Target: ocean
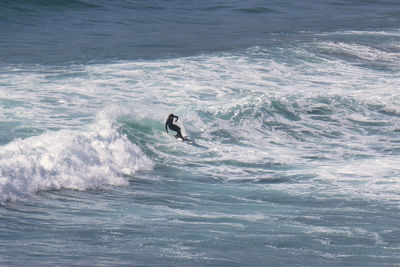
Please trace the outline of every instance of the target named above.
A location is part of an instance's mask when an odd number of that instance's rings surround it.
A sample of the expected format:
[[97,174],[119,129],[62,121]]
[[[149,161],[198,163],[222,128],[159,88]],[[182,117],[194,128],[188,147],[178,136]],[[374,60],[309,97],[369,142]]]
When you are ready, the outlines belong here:
[[[398,266],[400,262],[400,3],[396,0],[312,0],[250,1],[116,0],[1,0],[0,8],[0,266]],[[180,117],[176,123],[193,142],[181,142],[165,131],[165,122],[170,112]]]

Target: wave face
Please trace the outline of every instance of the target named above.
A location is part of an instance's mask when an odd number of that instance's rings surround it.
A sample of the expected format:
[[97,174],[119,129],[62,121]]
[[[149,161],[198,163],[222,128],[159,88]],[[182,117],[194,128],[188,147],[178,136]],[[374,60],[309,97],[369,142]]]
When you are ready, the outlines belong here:
[[[204,1],[197,3],[182,1],[83,1],[1,1],[0,26],[4,33],[0,35],[0,235],[0,265],[9,266],[97,265],[102,266],[241,266],[365,266],[397,266],[399,261],[399,220],[400,100],[398,90],[400,53],[397,8],[395,1],[277,1],[268,5],[259,1]],[[165,119],[171,113],[179,115],[178,126],[195,141],[191,144],[181,142],[165,132]]]

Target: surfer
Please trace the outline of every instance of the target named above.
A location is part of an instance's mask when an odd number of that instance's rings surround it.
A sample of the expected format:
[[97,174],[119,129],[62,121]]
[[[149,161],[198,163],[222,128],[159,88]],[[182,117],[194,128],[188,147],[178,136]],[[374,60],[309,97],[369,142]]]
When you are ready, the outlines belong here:
[[176,122],[178,121],[178,117],[171,113],[166,121],[165,126],[166,131],[168,134],[168,126],[169,128],[169,129],[174,131],[178,133],[174,136],[177,138],[182,138],[180,139],[185,140],[181,133],[181,128],[178,126],[174,124],[174,118],[176,118],[175,122]]

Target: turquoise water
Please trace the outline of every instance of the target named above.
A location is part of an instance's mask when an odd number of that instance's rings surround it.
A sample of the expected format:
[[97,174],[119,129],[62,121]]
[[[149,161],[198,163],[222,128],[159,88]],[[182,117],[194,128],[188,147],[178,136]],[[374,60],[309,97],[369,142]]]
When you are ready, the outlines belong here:
[[[1,46],[0,81],[0,265],[7,266],[396,266],[399,262],[399,219],[400,101],[398,91],[400,46],[396,3],[322,1],[301,6],[298,2],[285,1],[268,5],[255,1],[245,7],[240,3],[226,3],[186,6],[156,1],[145,5],[139,2],[121,1],[111,4],[99,1],[50,2],[18,1],[13,4],[6,1],[0,7],[17,13],[13,18],[0,13],[2,30],[15,33]],[[172,112],[179,116],[178,126],[195,141],[191,144],[178,141],[164,130],[165,119]],[[156,38],[152,30],[155,26],[162,28],[161,45],[152,45]],[[316,7],[323,11],[315,19],[308,16]],[[109,33],[93,34],[107,24]],[[342,21],[344,17],[355,23],[350,26]],[[53,42],[48,41],[55,36],[66,38]],[[210,17],[207,24],[201,20],[207,13]],[[330,19],[314,24],[323,15]],[[126,16],[127,24],[121,24],[121,15]],[[205,42],[217,33],[217,40]],[[57,31],[65,27],[65,36]],[[174,13],[177,19],[167,19]],[[300,23],[290,26],[304,16]]]

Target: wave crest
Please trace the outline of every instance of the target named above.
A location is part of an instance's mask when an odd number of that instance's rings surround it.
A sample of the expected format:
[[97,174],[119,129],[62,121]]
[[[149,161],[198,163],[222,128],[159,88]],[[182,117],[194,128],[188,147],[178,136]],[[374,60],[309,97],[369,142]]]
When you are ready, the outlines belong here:
[[83,132],[64,130],[57,132],[52,132],[22,140],[16,140],[3,147],[0,153],[0,202],[19,199],[24,196],[33,194],[40,190],[62,189],[63,188],[81,190],[99,187],[103,185],[122,185],[127,183],[125,175],[132,175],[141,170],[150,170],[153,166],[152,161],[134,144],[129,141],[126,136],[119,133],[110,125],[99,124],[92,127],[89,131]]

